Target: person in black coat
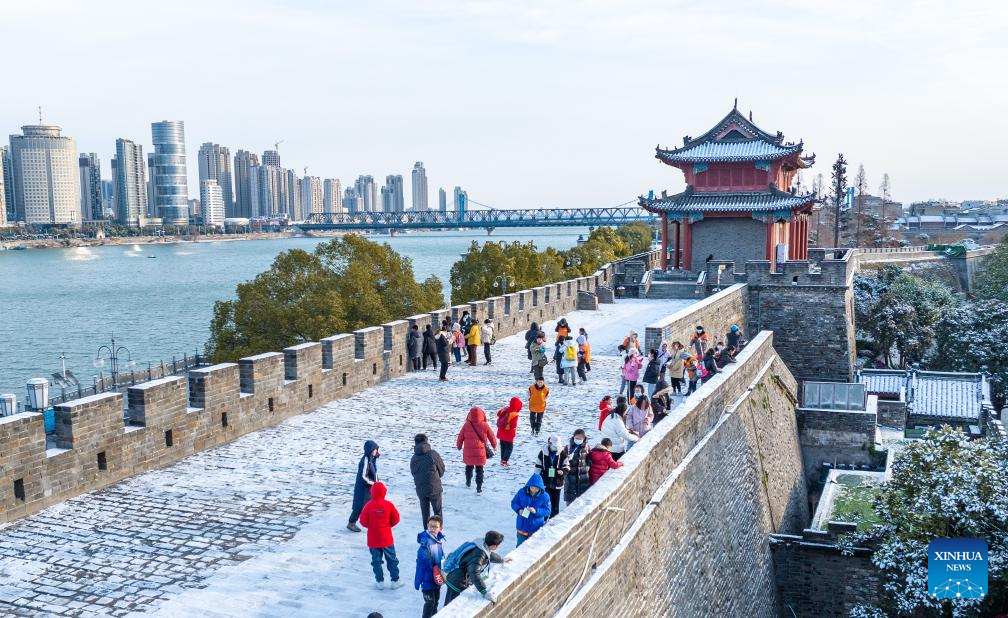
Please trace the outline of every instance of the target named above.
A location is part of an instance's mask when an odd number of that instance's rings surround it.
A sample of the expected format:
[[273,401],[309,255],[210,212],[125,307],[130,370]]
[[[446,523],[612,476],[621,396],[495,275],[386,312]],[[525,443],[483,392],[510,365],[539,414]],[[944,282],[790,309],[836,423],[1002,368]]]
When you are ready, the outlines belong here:
[[411,328],[407,336],[407,353],[410,360],[410,366],[412,371],[417,371],[421,369],[422,346],[422,337],[419,331],[418,325],[414,324]]
[[437,451],[433,450],[426,434],[416,434],[414,453],[410,462],[410,469],[420,503],[423,526],[426,526],[431,513],[443,519],[442,504],[443,488],[441,479],[445,471],[445,465],[443,459]]
[[713,379],[716,374],[719,373],[714,356],[714,348],[708,348],[704,355],[702,361],[707,371],[707,376],[703,379],[703,383],[706,383]]
[[565,505],[568,506],[591,486],[589,475],[590,463],[588,457],[589,449],[585,431],[581,429],[576,429],[567,446],[569,470],[565,477],[564,494]]
[[432,368],[437,368],[436,344],[433,331],[431,326],[427,325],[423,334],[423,347],[422,345],[423,358],[422,365],[424,370],[427,370],[428,360],[430,360]]
[[535,342],[539,332],[539,325],[533,321],[525,335],[525,347],[528,359],[531,360],[532,356],[531,347]]
[[377,443],[371,440],[367,440],[364,445],[364,453],[359,463],[356,475],[351,513],[347,528],[354,532],[360,532],[361,528],[357,524],[361,512],[364,506],[371,498],[371,487],[378,481],[377,466],[377,460],[379,456],[379,447]]
[[535,467],[536,472],[542,477],[546,492],[549,496],[551,505],[550,518],[558,515],[560,510],[559,505],[560,494],[564,488],[566,476],[570,469],[568,458],[568,452],[566,446],[558,436],[549,436],[547,443],[539,453]]
[[449,330],[450,325],[446,324],[442,324],[440,330],[435,336],[435,340],[438,360],[440,364],[440,370],[439,381],[447,381],[447,372],[450,364],[449,357],[452,347],[452,339]]

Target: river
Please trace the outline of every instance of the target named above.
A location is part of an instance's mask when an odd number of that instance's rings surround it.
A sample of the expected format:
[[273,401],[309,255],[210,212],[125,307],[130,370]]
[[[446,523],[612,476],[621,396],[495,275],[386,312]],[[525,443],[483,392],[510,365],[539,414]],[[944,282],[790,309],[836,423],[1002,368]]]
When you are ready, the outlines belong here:
[[[16,393],[19,404],[25,401],[25,382],[32,377],[48,377],[60,369],[60,353],[66,355],[66,365],[86,387],[97,373],[92,363],[98,348],[115,336],[116,344],[127,346],[138,369],[159,361],[202,351],[208,336],[214,301],[233,297],[236,285],[267,269],[277,253],[294,247],[310,250],[325,238],[286,238],[262,240],[123,245],[0,252],[0,393]],[[474,239],[484,242],[488,237],[480,232],[450,231],[369,237],[390,244],[397,251],[412,259],[418,281],[434,273],[443,281],[447,300],[449,269]],[[491,241],[533,240],[540,249],[552,246],[562,250],[575,245],[579,234],[587,236],[588,228],[542,228],[494,231]],[[51,395],[60,393],[53,385]]]

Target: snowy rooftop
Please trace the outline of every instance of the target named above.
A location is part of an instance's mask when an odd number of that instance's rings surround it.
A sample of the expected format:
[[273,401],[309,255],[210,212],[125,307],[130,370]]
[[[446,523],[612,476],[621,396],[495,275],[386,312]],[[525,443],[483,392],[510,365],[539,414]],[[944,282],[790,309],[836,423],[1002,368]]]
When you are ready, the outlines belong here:
[[[618,388],[616,347],[632,328],[642,333],[645,326],[690,304],[692,300],[624,300],[566,316],[572,328],[586,327],[592,346],[592,370],[587,384],[574,388],[557,386],[552,364],[546,370],[551,392],[541,437],[530,437],[527,414],[521,416],[511,467],[488,464],[483,496],[465,487],[463,466],[454,441],[471,405],[480,405],[492,416],[515,395],[526,401],[530,377],[521,334],[497,340],[491,366],[451,366],[446,383],[439,383],[434,370],[408,374],[174,464],[65,502],[0,529],[0,592],[9,612],[45,615],[66,612],[68,602],[83,615],[154,614],[208,618],[239,616],[364,616],[378,610],[387,618],[419,615],[422,600],[412,585],[421,516],[409,469],[414,433],[425,432],[445,459],[445,533],[449,550],[494,528],[505,534],[504,554],[515,548],[514,517],[509,500],[533,472],[535,457],[550,434],[568,438],[576,427],[586,428],[591,444],[599,441],[597,401]],[[379,475],[403,518],[394,531],[404,588],[376,591],[364,535],[346,530],[357,463],[367,438],[380,443]],[[495,566],[489,577],[496,582],[506,571]],[[554,534],[550,523],[539,534]],[[506,568],[521,568],[520,558]],[[552,334],[553,321],[543,327]]]
[[859,380],[865,384],[869,393],[880,394],[899,394],[905,388],[905,396],[911,416],[942,418],[953,420],[979,420],[983,406],[991,406],[990,384],[985,375],[980,373],[962,373],[908,370],[865,369],[859,375]]
[[745,140],[710,141],[672,151],[659,150],[657,154],[658,159],[676,162],[707,162],[730,161],[760,161],[777,159],[802,151],[802,144],[784,145],[769,143],[761,139]]
[[640,205],[651,212],[749,212],[789,210],[809,204],[815,199],[812,195],[794,195],[790,193],[773,189],[759,192],[706,193],[689,189],[676,195],[651,199],[643,197],[639,198]]

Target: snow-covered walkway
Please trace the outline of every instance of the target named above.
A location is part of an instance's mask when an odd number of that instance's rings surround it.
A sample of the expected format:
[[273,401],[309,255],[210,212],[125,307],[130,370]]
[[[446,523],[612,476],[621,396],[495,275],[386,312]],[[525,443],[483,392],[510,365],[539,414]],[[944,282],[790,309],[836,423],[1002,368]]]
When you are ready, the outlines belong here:
[[[626,301],[568,315],[570,326],[587,328],[592,345],[593,367],[588,384],[573,388],[557,385],[552,364],[546,374],[552,391],[540,439],[529,436],[527,412],[523,412],[510,468],[489,462],[483,496],[465,487],[461,456],[453,444],[471,405],[484,407],[493,426],[495,411],[515,395],[526,401],[530,378],[522,334],[497,341],[492,366],[453,366],[445,384],[431,371],[401,377],[173,465],[49,509],[0,530],[0,613],[19,615],[121,615],[151,611],[167,616],[363,616],[376,609],[388,617],[418,615],[423,601],[411,585],[421,517],[408,466],[415,433],[426,433],[445,460],[445,531],[450,549],[493,528],[505,533],[504,553],[514,548],[514,519],[509,500],[532,472],[536,453],[551,433],[567,438],[577,426],[587,430],[591,444],[597,441],[598,400],[618,387],[616,347],[632,327],[643,335],[643,326],[687,306],[692,301]],[[403,518],[394,531],[404,588],[376,591],[364,535],[345,530],[357,462],[367,438],[381,444],[380,475]],[[552,334],[554,322],[544,326]]]

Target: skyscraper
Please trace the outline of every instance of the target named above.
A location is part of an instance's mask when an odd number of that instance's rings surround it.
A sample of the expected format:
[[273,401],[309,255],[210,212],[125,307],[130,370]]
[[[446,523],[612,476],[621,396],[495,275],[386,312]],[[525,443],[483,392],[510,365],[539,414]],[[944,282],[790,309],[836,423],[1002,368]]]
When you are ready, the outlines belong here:
[[459,186],[455,186],[454,191],[454,199],[453,208],[455,212],[457,220],[461,221],[464,217],[468,204],[467,192]]
[[359,197],[356,191],[356,186],[348,186],[344,192],[343,205],[349,214],[353,215],[361,211],[360,208]]
[[234,216],[234,206],[232,184],[232,172],[230,151],[228,147],[208,142],[202,144],[198,153],[199,178],[201,183],[205,180],[216,180],[221,191],[226,215],[230,217]]
[[259,159],[256,154],[245,150],[237,150],[234,160],[235,211],[233,216],[250,218],[258,215],[256,204],[258,200],[257,192],[252,185],[258,186],[257,171],[253,171],[259,164]]
[[[148,216],[152,218],[160,218],[160,215],[155,197],[155,178],[156,160],[154,152],[149,152],[147,160],[147,190]],[[114,212],[119,212],[114,206],[110,209]]]
[[225,207],[222,190],[215,180],[201,180],[200,186],[201,190],[200,194],[201,212],[204,225],[218,227],[223,227],[225,218]]
[[404,209],[403,180],[402,175],[387,175],[386,182],[381,191],[382,195],[382,212],[393,213],[402,213]]
[[307,219],[310,215],[324,212],[324,202],[323,183],[321,178],[316,176],[305,176],[301,181],[301,195],[303,211],[303,218]]
[[280,159],[279,154],[277,150],[268,150],[263,152],[262,165],[267,166],[271,166],[280,167]]
[[446,191],[443,187],[439,189],[439,211],[443,214],[447,212],[447,195]]
[[286,213],[286,194],[287,176],[286,171],[277,166],[269,165],[262,165],[254,169],[258,171],[259,216],[268,217],[275,217]]
[[4,200],[6,205],[7,221],[12,222],[16,221],[15,207],[12,164],[9,151],[6,146],[0,146],[0,178],[2,178]]
[[31,224],[71,224],[80,222],[80,182],[76,144],[72,138],[61,135],[59,126],[28,125],[22,127],[23,135],[10,135],[10,155],[14,190],[15,210],[18,219]]
[[377,189],[372,175],[360,175],[357,180],[354,187],[355,193],[358,199],[357,206],[359,212],[375,212],[377,204]]
[[[101,182],[102,188],[102,219],[104,219],[106,215],[106,211],[116,212],[115,206],[114,189],[112,181],[103,179]],[[145,183],[146,186],[149,183]]]
[[80,153],[78,161],[79,165],[80,201],[81,220],[100,220],[103,216],[101,185],[100,162],[96,153]]
[[115,197],[117,222],[126,225],[140,225],[140,219],[147,217],[147,195],[145,161],[141,145],[127,139],[119,138],[116,142],[116,152],[112,168]]
[[416,162],[412,171],[412,208],[416,211],[423,211],[428,210],[428,192],[426,171],[422,162]]
[[[5,190],[3,167],[0,164],[0,227],[6,226],[7,222],[7,214]],[[0,157],[1,159],[4,153],[0,152]],[[2,150],[1,146],[0,150]]]
[[285,170],[287,178],[286,191],[284,195],[286,203],[286,211],[288,219],[292,221],[300,221],[304,219],[302,210],[301,189],[300,179],[293,168]]
[[163,121],[152,123],[152,137],[155,157],[154,190],[157,209],[165,225],[188,225],[189,213],[184,128],[184,121]]
[[343,213],[343,195],[340,180],[328,178],[323,181],[323,212],[328,213]]

